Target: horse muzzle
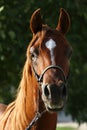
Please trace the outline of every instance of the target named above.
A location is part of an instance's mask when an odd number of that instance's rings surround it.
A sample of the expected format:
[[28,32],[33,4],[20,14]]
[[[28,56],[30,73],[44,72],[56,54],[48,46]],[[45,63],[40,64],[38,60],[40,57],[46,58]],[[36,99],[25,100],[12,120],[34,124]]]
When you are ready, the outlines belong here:
[[[50,111],[57,111],[61,110],[64,106],[66,102],[67,98],[67,88],[66,83],[67,83],[66,79],[67,79],[65,74],[62,68],[59,66],[49,65],[51,66],[46,67],[41,74],[42,75],[38,75],[35,70],[33,66],[33,69],[34,73],[37,80],[41,87],[42,91],[42,99],[44,103],[47,110]],[[56,70],[61,73],[62,77],[62,78],[61,82],[56,84],[55,82],[49,82],[47,85],[46,82],[43,81],[45,73],[49,70],[51,69],[52,70]],[[56,76],[57,80],[58,80],[58,79]]]
[[44,103],[47,110],[50,111],[58,111],[62,109],[64,107],[67,100],[67,88],[65,84],[66,83],[61,83],[60,85],[52,84],[43,84],[42,87],[42,99]]

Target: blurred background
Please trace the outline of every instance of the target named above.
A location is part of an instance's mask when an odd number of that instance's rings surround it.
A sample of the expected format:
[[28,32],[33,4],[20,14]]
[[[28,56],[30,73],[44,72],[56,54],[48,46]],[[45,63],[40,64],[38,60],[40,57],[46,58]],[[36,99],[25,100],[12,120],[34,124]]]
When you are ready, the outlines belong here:
[[71,27],[69,33],[67,34],[67,38],[69,42],[73,48],[73,54],[71,60],[71,71],[68,86],[69,90],[68,95],[68,100],[67,105],[65,109],[66,114],[70,114],[71,115],[73,120],[78,121],[79,123],[87,121],[87,0],[46,0],[48,1],[43,0],[39,1],[39,0],[0,0],[0,102],[7,104],[9,103],[15,99],[16,91],[18,87],[21,77],[22,69],[24,65],[26,58],[26,50],[28,45],[32,38],[32,33],[30,32],[29,23],[30,18],[32,14],[37,8],[41,8],[42,15],[44,22],[53,28],[56,28],[58,20],[59,15],[59,11],[61,7],[66,9],[70,16],[71,20]]

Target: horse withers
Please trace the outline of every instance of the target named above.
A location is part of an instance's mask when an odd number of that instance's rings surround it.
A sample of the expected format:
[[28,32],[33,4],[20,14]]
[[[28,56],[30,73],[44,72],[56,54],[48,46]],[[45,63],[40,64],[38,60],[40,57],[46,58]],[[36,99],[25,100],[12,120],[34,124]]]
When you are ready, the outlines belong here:
[[44,112],[40,119],[37,122],[32,128],[32,130],[56,130],[57,114],[57,112],[63,108],[65,106],[67,98],[67,80],[69,73],[69,66],[70,58],[72,51],[72,49],[65,36],[68,31],[70,27],[70,19],[68,14],[65,10],[61,8],[60,10],[60,14],[58,24],[56,28],[57,29],[52,29],[48,26],[44,24],[43,24],[40,12],[40,9],[36,10],[32,15],[30,22],[30,28],[33,34],[33,37],[27,49],[27,56],[26,61],[24,66],[22,78],[19,87],[19,91],[15,100],[7,106],[6,106],[2,104],[0,106],[1,115],[0,120],[0,130],[24,130],[30,123],[35,116],[35,115],[38,111],[40,113]]

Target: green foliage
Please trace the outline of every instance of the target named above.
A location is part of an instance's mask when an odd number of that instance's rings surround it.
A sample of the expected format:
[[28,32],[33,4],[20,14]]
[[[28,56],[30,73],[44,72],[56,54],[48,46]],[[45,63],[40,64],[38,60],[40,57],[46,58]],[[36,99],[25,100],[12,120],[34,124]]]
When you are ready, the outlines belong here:
[[85,0],[72,0],[65,0],[67,1],[61,0],[62,1],[54,0],[50,0],[46,1],[42,0],[40,1],[30,0],[20,1],[16,0],[10,1],[12,0],[0,0],[0,101],[3,102],[8,103],[13,100],[16,91],[15,90],[18,86],[18,82],[20,81],[21,73],[25,60],[26,49],[31,39],[32,35],[29,28],[29,21],[30,17],[34,10],[40,7],[42,9],[43,19],[45,23],[54,28],[56,27],[58,19],[59,11],[60,8],[62,7],[66,9],[69,12],[71,20],[71,27],[70,31],[67,36],[67,37],[73,48],[73,54],[71,62],[71,74],[69,82],[69,98],[68,102],[67,109],[66,111],[72,115],[72,117],[80,122],[85,121],[87,121],[87,91],[86,93],[87,87],[87,35],[87,9],[86,4],[87,6],[87,1]]
[[82,122],[87,121],[87,101],[86,103],[87,95],[87,91],[86,93],[87,87],[87,49],[87,43],[86,45],[87,39],[87,35],[86,37],[87,32],[86,28],[87,24],[87,14],[86,1],[80,1],[76,3],[78,4],[77,5],[75,9],[74,8],[75,12],[71,11],[73,12],[71,15],[72,24],[71,29],[71,33],[69,35],[70,42],[72,43],[73,49],[74,50],[73,53],[71,65],[71,75],[69,85],[70,85],[69,90],[69,95],[68,112],[69,112],[73,115],[73,119],[75,119],[80,122]]

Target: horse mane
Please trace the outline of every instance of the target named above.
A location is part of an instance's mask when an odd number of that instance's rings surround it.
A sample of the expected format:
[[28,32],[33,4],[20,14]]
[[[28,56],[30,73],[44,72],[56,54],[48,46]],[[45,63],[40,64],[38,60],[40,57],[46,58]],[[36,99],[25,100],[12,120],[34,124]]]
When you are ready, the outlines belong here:
[[[8,125],[8,121],[12,122],[9,124],[11,124],[11,128],[10,128],[11,130],[16,129],[21,129],[25,128],[26,125],[28,125],[28,121],[29,123],[28,118],[26,112],[26,103],[27,89],[27,85],[29,88],[30,83],[29,85],[29,81],[31,78],[30,74],[31,72],[30,66],[28,61],[26,61],[26,62],[23,69],[22,78],[18,88],[18,91],[16,99],[11,103],[8,105],[5,111],[0,118],[0,122],[2,122],[0,128],[3,128],[3,130],[6,126],[6,122]],[[12,115],[12,119],[11,117]],[[3,126],[2,124],[3,122]]]

